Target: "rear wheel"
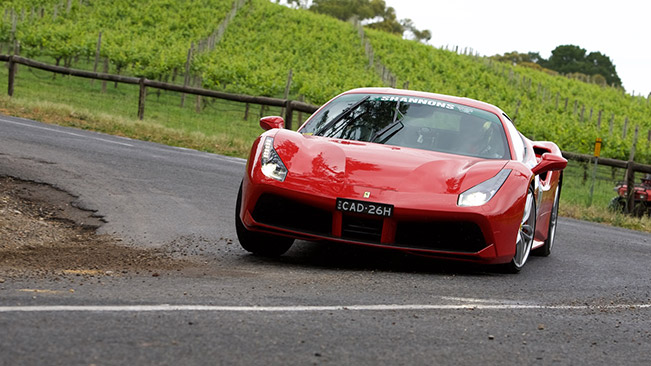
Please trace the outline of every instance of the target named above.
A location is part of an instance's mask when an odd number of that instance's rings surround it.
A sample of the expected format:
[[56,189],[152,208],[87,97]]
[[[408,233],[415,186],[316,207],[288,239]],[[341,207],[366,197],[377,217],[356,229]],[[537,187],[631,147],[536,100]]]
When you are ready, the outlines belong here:
[[609,204],[609,209],[610,209],[615,212],[619,212],[621,213],[625,212],[626,203],[624,198],[623,197],[617,196],[612,199]]
[[548,233],[547,238],[544,243],[544,245],[537,249],[532,252],[533,255],[544,256],[550,256],[552,248],[554,243],[557,225],[558,217],[558,212],[561,186],[559,185],[556,190],[553,206],[551,212]]
[[254,232],[247,230],[242,222],[240,218],[242,195],[242,185],[240,185],[236,205],[235,216],[236,232],[241,246],[246,250],[256,255],[268,257],[274,257],[279,256],[287,252],[293,244],[294,239],[290,238]]
[[532,245],[533,245],[536,222],[536,211],[533,187],[529,187],[522,219],[515,244],[516,252],[511,262],[506,264],[506,268],[508,272],[515,273],[519,272],[525,264],[531,252]]
[[636,217],[641,217],[645,215],[648,211],[647,207],[647,203],[643,201],[642,201],[635,203],[635,205],[633,211],[633,215]]

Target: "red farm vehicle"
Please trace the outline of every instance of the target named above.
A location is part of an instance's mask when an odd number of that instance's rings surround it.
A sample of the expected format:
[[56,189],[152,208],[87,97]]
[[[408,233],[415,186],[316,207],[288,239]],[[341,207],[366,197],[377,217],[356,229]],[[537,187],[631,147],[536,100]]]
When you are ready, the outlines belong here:
[[[634,186],[634,205],[631,211],[635,216],[640,217],[646,214],[647,215],[651,216],[651,174],[647,174],[644,178],[641,179],[641,183]],[[615,190],[618,194],[618,196],[613,198],[610,203],[610,208],[624,213],[626,207],[627,185],[624,183],[619,183],[615,188]]]

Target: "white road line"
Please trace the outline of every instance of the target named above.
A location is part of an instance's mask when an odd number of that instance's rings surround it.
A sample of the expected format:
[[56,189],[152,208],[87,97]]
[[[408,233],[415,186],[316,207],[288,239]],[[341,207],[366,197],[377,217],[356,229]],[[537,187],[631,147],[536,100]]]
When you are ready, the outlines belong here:
[[87,138],[105,142],[125,146],[132,147],[133,145],[131,144],[120,142],[110,140],[97,137],[89,136],[75,133],[67,131],[62,131],[57,129],[40,126],[37,126],[25,123],[7,120],[3,118],[0,118],[0,121],[21,126],[44,130],[83,138]]
[[176,305],[163,304],[159,305],[88,305],[84,306],[68,305],[28,306],[0,306],[0,313],[25,312],[175,312],[192,311],[215,312],[322,312],[345,311],[401,311],[408,310],[412,311],[425,310],[603,310],[642,309],[651,308],[651,304],[644,304],[596,305],[547,305],[525,304],[472,304],[430,305],[426,304],[402,305],[391,304],[383,305],[359,305],[337,306],[225,306],[203,305]]
[[482,299],[472,298],[454,297],[442,296],[441,299],[450,301],[454,301],[464,303],[483,303],[502,304],[506,302],[504,301],[492,299]]

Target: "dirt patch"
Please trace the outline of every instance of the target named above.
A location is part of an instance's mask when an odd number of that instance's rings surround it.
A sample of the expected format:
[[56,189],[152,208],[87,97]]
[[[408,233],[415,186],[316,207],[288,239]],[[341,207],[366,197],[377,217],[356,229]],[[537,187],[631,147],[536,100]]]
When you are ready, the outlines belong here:
[[73,205],[76,197],[47,185],[23,181],[6,177],[0,177],[0,283],[6,278],[29,276],[73,275],[78,276],[117,276],[127,274],[143,274],[157,276],[164,272],[181,270],[184,266],[184,261],[174,259],[165,253],[157,250],[135,248],[121,245],[120,239],[107,235],[96,235],[96,230],[102,223],[102,218],[91,211],[83,210]]

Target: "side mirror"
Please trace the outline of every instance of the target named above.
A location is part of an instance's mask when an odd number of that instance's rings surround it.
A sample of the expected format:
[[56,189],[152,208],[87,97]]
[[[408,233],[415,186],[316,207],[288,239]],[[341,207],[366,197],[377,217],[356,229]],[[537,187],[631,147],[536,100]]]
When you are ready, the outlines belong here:
[[536,175],[543,174],[550,171],[563,170],[567,165],[567,160],[557,155],[549,153],[544,153],[541,158],[539,164],[532,168],[532,172]]
[[269,117],[264,117],[260,119],[260,125],[265,131],[268,130],[276,128],[284,128],[284,123],[285,123],[283,118],[279,116],[267,116]]

